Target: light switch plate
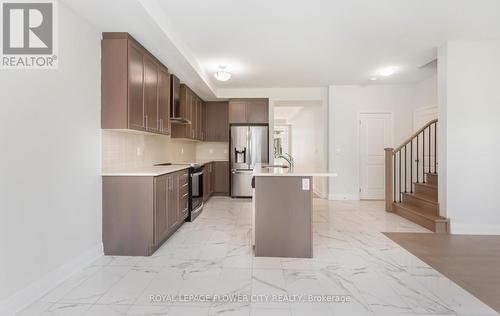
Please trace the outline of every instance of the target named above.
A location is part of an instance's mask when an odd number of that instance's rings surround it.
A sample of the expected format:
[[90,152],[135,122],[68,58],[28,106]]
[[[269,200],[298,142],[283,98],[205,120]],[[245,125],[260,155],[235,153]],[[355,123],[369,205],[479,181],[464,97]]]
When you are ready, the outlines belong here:
[[303,180],[302,178],[302,190],[306,190],[306,191],[310,190],[310,180],[308,178],[304,178]]

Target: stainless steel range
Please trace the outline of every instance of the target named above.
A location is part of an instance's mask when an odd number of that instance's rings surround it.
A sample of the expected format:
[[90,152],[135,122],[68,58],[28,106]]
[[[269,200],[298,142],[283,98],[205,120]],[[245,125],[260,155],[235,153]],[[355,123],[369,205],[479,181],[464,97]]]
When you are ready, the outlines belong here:
[[189,170],[189,215],[187,221],[191,222],[202,212],[203,206],[203,165],[195,164],[191,164]]

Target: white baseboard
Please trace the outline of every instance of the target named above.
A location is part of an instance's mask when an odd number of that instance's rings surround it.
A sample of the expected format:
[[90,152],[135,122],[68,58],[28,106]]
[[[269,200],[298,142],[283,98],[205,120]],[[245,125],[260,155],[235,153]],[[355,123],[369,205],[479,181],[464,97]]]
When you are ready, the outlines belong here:
[[477,235],[500,235],[500,225],[478,225],[472,224],[456,223],[451,220],[450,226],[451,230],[451,234]]
[[318,190],[313,190],[314,194],[318,196],[319,198],[323,199],[327,199],[328,196],[327,195],[325,192]]
[[15,293],[6,299],[0,302],[0,315],[10,316],[17,313],[42,297],[74,274],[78,272],[103,255],[103,244],[99,243],[63,265],[59,267],[23,289]]
[[359,200],[359,195],[355,194],[329,194],[328,197],[329,200]]

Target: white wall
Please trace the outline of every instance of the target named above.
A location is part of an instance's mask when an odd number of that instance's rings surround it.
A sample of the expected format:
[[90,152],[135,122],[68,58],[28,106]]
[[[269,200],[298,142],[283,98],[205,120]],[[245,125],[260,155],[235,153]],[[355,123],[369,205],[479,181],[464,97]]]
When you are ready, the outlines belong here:
[[[282,109],[281,112],[290,113],[292,114],[286,119],[286,123],[289,128],[290,132],[289,138],[291,147],[290,153],[294,159],[296,168],[304,170],[311,170],[321,172],[326,170],[325,148],[324,143],[326,137],[325,128],[323,121],[324,115],[321,102],[307,102],[307,104],[302,106],[293,106],[295,102],[283,102],[288,106],[275,106],[275,109]],[[313,182],[313,188],[315,193],[321,197],[326,198],[328,194],[326,186],[326,179],[322,178],[315,178]],[[279,163],[286,163],[281,158]]]
[[447,123],[447,51],[446,45],[438,49],[438,72],[437,76],[438,80],[437,84],[438,88],[438,147],[437,151],[438,155],[438,196],[440,216],[447,217],[447,159],[447,141],[446,137]]
[[446,141],[446,205],[447,215],[451,220],[451,233],[480,234],[500,234],[500,201],[498,197],[498,181],[500,174],[500,97],[500,39],[489,41],[450,41],[441,49],[440,54],[446,76],[440,91],[443,95],[440,106],[446,109],[441,114],[440,119],[446,122],[444,134]]
[[[274,131],[274,105],[283,101],[299,102],[304,101],[319,101],[321,104],[321,111],[322,115],[318,119],[322,121],[319,128],[315,131],[324,135],[322,148],[324,149],[321,165],[315,167],[322,169],[328,169],[328,151],[327,153],[329,133],[327,132],[329,104],[328,106],[328,89],[321,87],[310,87],[302,88],[299,87],[295,88],[244,88],[238,89],[234,88],[228,89],[217,89],[217,98],[269,98],[269,127],[270,131]],[[273,133],[269,132],[269,152],[274,153],[273,140]],[[322,186],[326,189],[328,185],[326,178],[318,178],[313,182],[323,182]]]
[[435,106],[436,108],[438,105],[438,83],[437,74],[436,74],[414,85],[414,95],[413,100],[415,109],[416,108],[431,107]]
[[394,145],[398,145],[412,134],[412,128],[413,110],[415,106],[415,85],[372,85],[368,86],[329,86],[329,160],[330,170],[337,172],[339,177],[330,179],[329,199],[359,199],[359,177],[358,116],[359,112],[390,112],[393,116]]
[[100,134],[100,34],[85,21],[59,2],[59,70],[0,70],[0,151],[0,305],[0,314],[5,315],[35,299],[46,290],[98,256],[102,254],[101,221]]
[[[269,130],[274,131],[274,102],[283,101],[310,101],[321,100],[325,111],[327,111],[327,104],[328,102],[325,88],[310,87],[312,88],[235,88],[217,89],[217,98],[269,98]],[[269,144],[269,152],[273,153],[272,133],[270,133]],[[325,123],[327,119],[325,114]]]

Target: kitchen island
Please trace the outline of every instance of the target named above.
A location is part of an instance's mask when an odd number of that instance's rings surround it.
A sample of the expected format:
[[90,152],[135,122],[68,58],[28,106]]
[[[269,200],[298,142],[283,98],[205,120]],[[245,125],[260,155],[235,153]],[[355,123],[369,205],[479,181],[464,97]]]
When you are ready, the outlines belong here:
[[313,257],[312,217],[313,203],[313,177],[336,177],[337,173],[321,172],[279,166],[257,165],[254,170],[253,213],[254,250],[257,257],[282,257],[309,258]]

